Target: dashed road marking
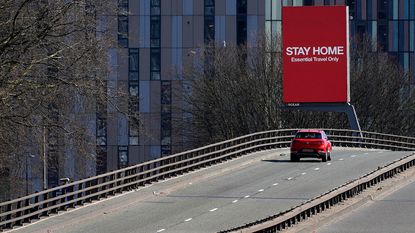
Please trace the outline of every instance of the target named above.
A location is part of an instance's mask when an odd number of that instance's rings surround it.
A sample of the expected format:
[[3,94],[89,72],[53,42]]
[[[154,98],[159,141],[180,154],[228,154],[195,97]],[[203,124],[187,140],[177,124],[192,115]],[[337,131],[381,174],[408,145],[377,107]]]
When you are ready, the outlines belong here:
[[341,158],[340,157],[339,161],[343,161],[345,159]]
[[318,171],[319,170],[321,169],[319,168],[314,168],[314,170]]
[[287,180],[292,180],[293,178],[292,177],[288,177]]
[[244,198],[249,198],[250,196],[251,195],[248,195],[244,196]]
[[263,189],[259,189],[258,192],[263,192],[265,190]]
[[304,173],[301,173],[301,175],[306,175],[306,172],[302,172]]
[[370,153],[364,153],[364,155],[368,155]]
[[333,163],[327,163],[327,165],[331,165]]
[[238,202],[238,200],[234,200],[234,201],[231,202],[234,203]]
[[157,231],[158,233],[161,232],[165,231],[167,229],[161,229]]
[[356,157],[356,155],[351,155],[352,158]]
[[278,184],[279,183],[274,183],[273,186],[277,186]]
[[189,218],[184,221],[187,222],[188,222],[192,220],[192,218]]
[[219,208],[213,208],[215,209],[211,209],[210,212],[213,212],[217,210]]

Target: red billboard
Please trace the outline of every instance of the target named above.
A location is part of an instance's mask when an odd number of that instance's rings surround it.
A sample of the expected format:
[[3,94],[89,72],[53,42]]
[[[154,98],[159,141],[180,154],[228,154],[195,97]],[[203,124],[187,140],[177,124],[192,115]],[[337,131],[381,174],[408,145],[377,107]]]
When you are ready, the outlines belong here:
[[304,7],[283,7],[282,12],[282,42],[283,64],[283,99],[284,103],[341,103],[350,102],[349,73],[348,8],[345,6],[308,6]]

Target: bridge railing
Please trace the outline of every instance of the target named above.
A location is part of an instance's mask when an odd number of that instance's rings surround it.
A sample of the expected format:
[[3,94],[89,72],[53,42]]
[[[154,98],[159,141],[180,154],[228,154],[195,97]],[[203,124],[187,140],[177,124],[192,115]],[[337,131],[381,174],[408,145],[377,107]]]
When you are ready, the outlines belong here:
[[[292,139],[298,129],[284,129],[259,132],[243,136],[157,159],[67,184],[39,192],[23,197],[0,203],[0,230],[14,227],[51,214],[88,203],[92,201],[107,197],[161,180],[238,157],[247,154],[262,150],[289,147]],[[338,129],[324,129],[327,133],[334,146],[377,148],[391,150],[415,150],[415,138],[369,132]]]

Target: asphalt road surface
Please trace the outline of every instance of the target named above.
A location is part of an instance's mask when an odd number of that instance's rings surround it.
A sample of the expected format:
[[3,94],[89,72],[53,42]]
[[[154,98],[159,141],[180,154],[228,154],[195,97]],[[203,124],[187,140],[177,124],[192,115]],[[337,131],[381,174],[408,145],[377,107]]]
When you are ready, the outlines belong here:
[[269,216],[290,208],[328,191],[348,181],[352,180],[404,156],[411,154],[411,152],[395,152],[375,150],[365,150],[334,148],[332,155],[333,161],[322,163],[317,160],[309,159],[294,163],[289,161],[289,155],[281,156],[282,153],[288,154],[288,150],[279,150],[263,151],[189,174],[121,195],[57,215],[17,229],[12,231],[22,233],[26,232],[69,233],[77,232],[90,233],[100,233],[121,232],[125,233],[140,232],[146,233],[167,232],[215,232],[231,228]]
[[406,233],[415,232],[415,182],[410,184],[389,195],[378,200],[371,201],[359,208],[349,213],[341,219],[316,231],[316,233],[349,233],[353,232],[366,233]]

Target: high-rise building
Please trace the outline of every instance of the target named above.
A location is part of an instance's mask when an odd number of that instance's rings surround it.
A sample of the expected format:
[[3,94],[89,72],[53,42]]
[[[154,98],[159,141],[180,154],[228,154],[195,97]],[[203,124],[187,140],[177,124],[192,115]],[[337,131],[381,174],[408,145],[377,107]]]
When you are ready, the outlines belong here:
[[180,151],[182,147],[180,137],[172,131],[172,117],[180,118],[180,113],[175,111],[173,106],[178,102],[172,94],[174,90],[180,90],[183,67],[194,62],[194,55],[202,45],[214,41],[217,46],[255,42],[256,36],[264,32],[273,37],[281,32],[281,7],[286,6],[297,6],[348,5],[350,17],[350,36],[366,33],[386,51],[395,56],[405,70],[413,72],[415,67],[415,0],[365,0],[361,1],[329,0],[115,0],[113,5],[118,7],[117,23],[114,35],[118,42],[118,48],[109,51],[110,62],[113,70],[108,79],[108,85],[125,91],[131,97],[125,103],[130,113],[140,113],[142,128],[107,106],[98,106],[97,117],[97,132],[98,156],[97,173],[100,173],[134,164]]

